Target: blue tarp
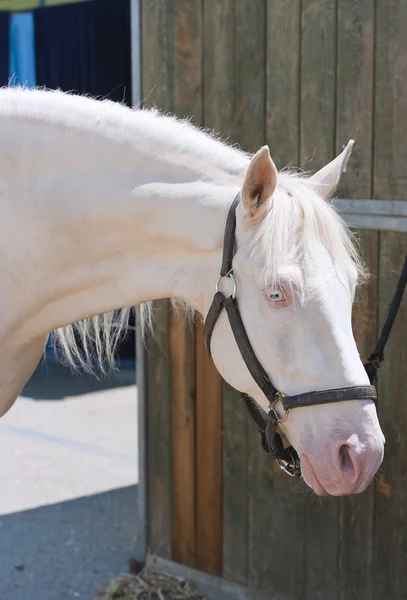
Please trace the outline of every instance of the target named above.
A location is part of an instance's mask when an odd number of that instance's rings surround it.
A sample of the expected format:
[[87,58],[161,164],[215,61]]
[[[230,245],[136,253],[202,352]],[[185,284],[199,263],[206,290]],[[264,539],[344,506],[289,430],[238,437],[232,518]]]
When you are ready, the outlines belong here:
[[36,84],[36,69],[35,52],[34,29],[34,19],[32,12],[10,14],[9,43],[9,69],[10,83],[13,85],[22,85],[28,87],[34,87]]

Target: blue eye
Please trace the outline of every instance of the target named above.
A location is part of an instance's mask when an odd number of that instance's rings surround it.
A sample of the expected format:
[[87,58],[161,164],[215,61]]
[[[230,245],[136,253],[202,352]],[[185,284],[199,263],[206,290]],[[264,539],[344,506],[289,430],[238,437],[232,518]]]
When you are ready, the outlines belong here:
[[269,299],[273,302],[280,302],[284,300],[284,296],[281,290],[271,288],[267,293]]

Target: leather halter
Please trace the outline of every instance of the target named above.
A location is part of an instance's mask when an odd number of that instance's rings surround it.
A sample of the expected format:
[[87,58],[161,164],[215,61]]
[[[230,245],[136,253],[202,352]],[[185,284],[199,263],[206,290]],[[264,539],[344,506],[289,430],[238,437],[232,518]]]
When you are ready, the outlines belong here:
[[[296,451],[292,446],[285,449],[281,437],[277,431],[277,426],[287,418],[291,409],[301,407],[353,400],[370,400],[377,401],[376,390],[373,385],[354,386],[307,392],[299,395],[287,396],[278,391],[257,358],[252,347],[241,317],[236,296],[237,286],[233,273],[233,261],[235,245],[236,215],[236,210],[240,200],[240,191],[230,207],[225,228],[222,264],[213,301],[206,317],[204,327],[204,343],[210,355],[210,345],[212,334],[217,321],[223,309],[226,310],[230,326],[242,357],[251,375],[269,402],[269,411],[265,419],[256,402],[248,394],[241,393],[241,398],[251,420],[261,436],[262,447],[270,456],[276,459],[281,469],[292,476],[301,476],[300,461]],[[219,283],[222,278],[230,278],[233,284],[233,293],[226,298],[219,290]],[[285,411],[284,417],[279,418],[274,407],[279,400],[282,404]]]

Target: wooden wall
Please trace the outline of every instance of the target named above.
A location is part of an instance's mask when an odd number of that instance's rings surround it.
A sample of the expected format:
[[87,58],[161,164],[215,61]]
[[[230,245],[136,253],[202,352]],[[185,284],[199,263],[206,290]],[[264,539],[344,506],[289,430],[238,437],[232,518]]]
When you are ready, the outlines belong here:
[[[189,329],[178,320],[165,300],[157,306],[157,338],[149,341],[147,356],[147,444],[149,552],[260,590],[269,590],[282,600],[394,600],[407,597],[407,388],[407,303],[402,308],[390,340],[379,382],[379,412],[387,440],[385,462],[377,479],[363,495],[319,500],[278,470],[260,448],[258,436],[242,412],[237,393],[221,381],[203,347],[201,324]],[[395,0],[142,0],[142,97],[145,105],[156,105],[212,129],[254,152],[266,141],[279,168],[288,164],[314,170],[330,160],[352,136],[356,142],[341,192],[347,197],[393,199],[407,199],[407,1]],[[382,323],[407,249],[407,234],[365,230],[360,233],[365,256],[373,274],[372,281],[361,293],[354,311],[354,329],[362,357],[367,359]]]

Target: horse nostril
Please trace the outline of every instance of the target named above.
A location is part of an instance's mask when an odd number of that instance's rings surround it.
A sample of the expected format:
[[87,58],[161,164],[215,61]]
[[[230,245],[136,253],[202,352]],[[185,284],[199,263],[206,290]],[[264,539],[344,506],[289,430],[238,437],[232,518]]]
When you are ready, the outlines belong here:
[[355,474],[355,465],[351,455],[350,447],[346,444],[343,444],[339,449],[339,464],[341,472],[348,478],[354,478]]

